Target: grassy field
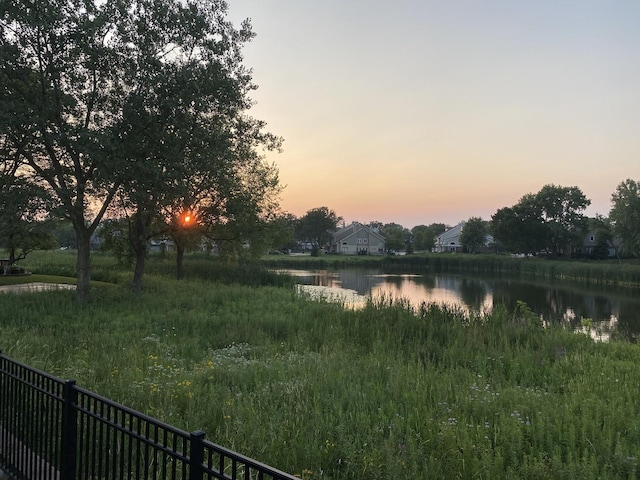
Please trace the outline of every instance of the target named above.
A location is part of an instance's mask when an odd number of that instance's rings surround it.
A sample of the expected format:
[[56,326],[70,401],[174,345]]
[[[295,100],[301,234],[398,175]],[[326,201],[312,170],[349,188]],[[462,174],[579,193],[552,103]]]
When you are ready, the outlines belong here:
[[[63,378],[75,378],[80,385],[187,430],[204,429],[211,440],[305,479],[377,479],[472,478],[477,479],[636,478],[640,453],[640,368],[640,346],[621,342],[595,343],[587,337],[557,328],[543,328],[522,303],[515,312],[498,311],[485,318],[471,318],[433,306],[416,311],[401,303],[370,305],[358,312],[297,296],[289,279],[274,276],[252,265],[231,266],[202,257],[190,257],[186,263],[188,279],[174,281],[171,259],[151,258],[143,295],[135,297],[129,291],[130,270],[117,266],[109,256],[95,256],[94,279],[116,284],[110,288],[95,286],[90,304],[78,305],[73,292],[62,291],[0,296],[0,348],[5,354]],[[28,270],[44,274],[69,275],[75,258],[66,252],[29,257]]]

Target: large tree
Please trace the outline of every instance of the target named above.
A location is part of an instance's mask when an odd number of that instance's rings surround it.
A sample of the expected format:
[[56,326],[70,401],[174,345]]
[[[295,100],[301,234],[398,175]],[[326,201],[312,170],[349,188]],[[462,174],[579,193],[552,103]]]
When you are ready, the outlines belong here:
[[552,185],[546,185],[537,194],[525,194],[515,206],[499,209],[492,217],[491,230],[495,239],[512,252],[534,254],[543,250],[557,254],[562,253],[571,242],[579,240],[579,236],[586,229],[586,218],[582,212],[591,203],[578,187],[564,187]]
[[419,225],[412,228],[411,232],[414,250],[419,251],[431,251],[434,246],[434,240],[436,236],[446,231],[447,227],[441,223],[434,223],[429,225]]
[[499,210],[492,216],[491,229],[494,239],[501,243],[507,250],[516,253],[535,254],[545,248],[545,228],[539,206],[533,194],[527,194],[521,198],[519,202],[512,207],[505,207]]
[[384,224],[380,229],[380,233],[385,237],[385,245],[388,250],[398,251],[401,250],[410,250],[411,246],[411,231],[401,225],[391,222],[393,223]]
[[630,179],[626,179],[617,186],[615,191],[612,195],[612,206],[609,217],[612,224],[614,233],[622,240],[625,254],[640,256],[640,182]]
[[487,232],[488,229],[486,223],[479,217],[472,217],[467,221],[466,221],[463,227],[460,239],[464,249],[468,252],[473,253],[477,253],[478,249],[486,244]]
[[331,234],[336,231],[338,223],[342,220],[334,211],[325,206],[309,210],[304,216],[299,219],[295,234],[297,239],[301,241],[311,243],[314,247],[319,248],[328,244],[331,238]]
[[580,240],[580,236],[588,227],[587,219],[583,212],[591,203],[577,186],[565,187],[550,184],[543,187],[536,195],[536,199],[540,207],[547,232],[547,245],[555,255],[564,252],[570,254],[570,250],[566,251],[567,246]]
[[5,2],[0,21],[0,134],[4,146],[2,162],[19,158],[33,179],[40,179],[48,185],[76,232],[78,253],[78,300],[87,300],[90,290],[90,239],[117,192],[123,189],[134,209],[137,240],[144,239],[157,213],[158,206],[176,198],[187,179],[183,160],[186,155],[201,166],[211,159],[213,145],[220,151],[233,147],[234,142],[223,140],[262,128],[262,123],[246,119],[244,112],[251,104],[247,94],[253,89],[250,74],[241,64],[240,47],[253,36],[247,21],[237,31],[226,19],[227,4],[222,0],[121,0],[117,2],[94,0],[34,0],[29,2]]

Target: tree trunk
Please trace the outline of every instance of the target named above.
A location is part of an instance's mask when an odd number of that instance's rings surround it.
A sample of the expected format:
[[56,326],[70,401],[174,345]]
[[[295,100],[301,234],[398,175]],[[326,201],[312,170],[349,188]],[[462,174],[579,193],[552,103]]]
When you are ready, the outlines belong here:
[[142,291],[142,280],[144,272],[146,257],[146,246],[142,246],[141,248],[135,249],[136,257],[133,279],[132,285],[133,291],[138,296]]
[[77,279],[76,298],[79,303],[84,303],[88,302],[90,298],[91,278],[90,251],[90,240],[91,236],[90,232],[86,227],[74,225],[76,231],[77,249],[77,262],[76,269]]
[[147,251],[147,242],[150,237],[151,223],[151,216],[147,214],[144,210],[139,209],[134,215],[133,230],[131,237],[132,247],[135,253],[135,265],[132,286],[134,294],[139,295],[142,291],[142,282],[145,266]]
[[176,277],[179,281],[184,277],[183,262],[185,247],[182,243],[176,241]]

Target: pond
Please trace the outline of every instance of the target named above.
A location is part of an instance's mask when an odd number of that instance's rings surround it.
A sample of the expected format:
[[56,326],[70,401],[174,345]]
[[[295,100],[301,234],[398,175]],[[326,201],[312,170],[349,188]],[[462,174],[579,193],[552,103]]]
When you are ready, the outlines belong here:
[[523,301],[544,320],[565,323],[577,330],[587,330],[585,325],[590,324],[589,333],[600,340],[607,340],[611,332],[616,330],[633,341],[640,333],[640,295],[638,290],[595,287],[562,281],[544,283],[520,278],[466,274],[431,274],[391,273],[376,269],[300,270],[288,269],[283,272],[293,275],[302,290],[330,299],[334,298],[350,306],[357,308],[364,305],[369,299],[402,299],[417,307],[424,303],[437,303],[468,312],[490,313],[494,306],[503,305],[510,311],[515,311],[517,301]]

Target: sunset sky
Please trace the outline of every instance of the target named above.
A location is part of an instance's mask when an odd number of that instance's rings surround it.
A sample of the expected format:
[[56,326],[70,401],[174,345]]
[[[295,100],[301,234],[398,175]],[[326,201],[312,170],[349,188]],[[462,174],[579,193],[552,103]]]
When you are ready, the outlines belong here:
[[586,213],[608,215],[613,191],[625,178],[640,179],[640,1],[542,0],[531,1],[463,0],[440,1],[422,0],[229,0],[229,18],[235,23],[250,17],[256,37],[244,50],[246,62],[259,89],[251,95],[257,103],[249,113],[268,123],[268,130],[284,138],[283,153],[267,153],[267,159],[276,163],[285,186],[280,202],[284,210],[300,217],[312,208],[327,206],[348,222],[393,221],[406,227],[437,222],[453,225],[474,216],[488,220],[497,209],[515,204],[524,194],[537,192],[546,184],[578,186],[593,203]]

